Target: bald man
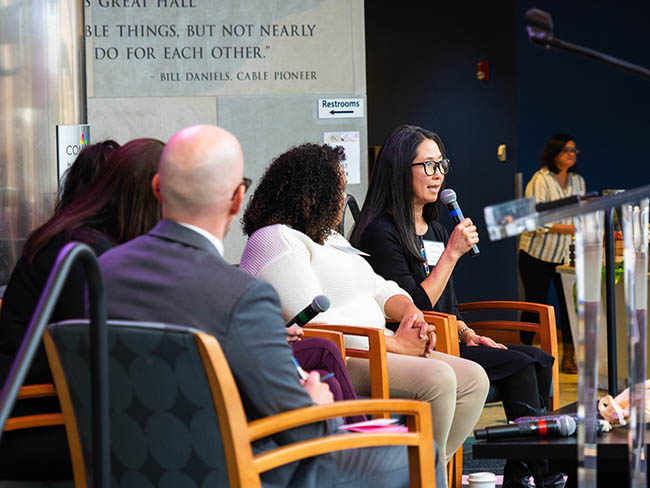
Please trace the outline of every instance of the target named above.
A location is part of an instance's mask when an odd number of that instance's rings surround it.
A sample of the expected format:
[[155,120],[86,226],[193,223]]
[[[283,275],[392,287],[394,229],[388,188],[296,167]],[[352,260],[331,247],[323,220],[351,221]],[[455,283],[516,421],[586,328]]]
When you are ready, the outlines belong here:
[[[163,152],[158,173],[152,181],[153,191],[162,203],[163,220],[147,234],[104,253],[100,259],[107,295],[108,317],[118,319],[161,322],[192,327],[209,332],[219,340],[237,382],[249,420],[311,405],[332,402],[332,395],[314,372],[303,386],[292,361],[277,295],[271,286],[227,263],[223,258],[223,240],[242,204],[247,185],[243,177],[243,154],[237,139],[225,130],[214,126],[198,125],[181,130],[170,139]],[[276,469],[262,475],[263,486],[284,487],[384,486],[396,487],[408,485],[407,457],[405,448],[386,447],[346,451],[323,455]],[[312,424],[258,441],[253,447],[256,453],[290,442],[329,435],[338,428],[341,422],[337,419]],[[208,471],[211,480],[225,473]],[[228,486],[227,479],[222,478],[215,486]]]

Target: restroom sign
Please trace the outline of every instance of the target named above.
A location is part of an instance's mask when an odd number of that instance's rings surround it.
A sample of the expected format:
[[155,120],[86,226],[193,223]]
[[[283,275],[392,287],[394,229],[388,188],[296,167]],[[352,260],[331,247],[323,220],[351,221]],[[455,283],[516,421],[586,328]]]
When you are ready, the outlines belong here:
[[329,99],[318,99],[318,118],[321,119],[344,118],[359,118],[364,117],[364,102],[363,98],[351,98],[335,99],[331,98]]

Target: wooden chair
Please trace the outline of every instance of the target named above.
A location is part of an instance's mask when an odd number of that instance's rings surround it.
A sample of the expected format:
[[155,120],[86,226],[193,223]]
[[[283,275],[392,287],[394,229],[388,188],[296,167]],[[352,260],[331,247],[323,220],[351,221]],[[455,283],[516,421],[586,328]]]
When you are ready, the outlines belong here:
[[[436,351],[457,356],[460,354],[458,342],[458,335],[456,329],[456,318],[452,315],[433,312],[425,312],[424,315],[426,321],[436,326]],[[461,445],[452,457],[447,466],[447,472],[448,486],[452,488],[460,488],[462,484],[462,468],[463,446]]]
[[[374,399],[389,399],[389,388],[385,339],[383,330],[370,327],[362,327],[343,325],[339,325],[316,323],[308,323],[305,327],[305,332],[316,329],[335,332],[345,335],[367,338],[369,347],[368,350],[362,350],[347,348],[342,344],[338,347],[342,350],[343,357],[350,357],[366,359],[370,362],[369,367],[371,386],[371,397]],[[388,414],[376,416],[373,418],[389,418]]]
[[[51,412],[47,413],[34,413],[15,415],[9,418],[4,427],[3,432],[13,432],[28,429],[36,429],[45,427],[60,426],[64,426],[64,420],[62,412]],[[22,411],[33,411],[39,408],[29,404],[31,400],[41,398],[56,398],[57,396],[53,383],[45,383],[43,384],[34,384],[23,386],[20,389],[17,396],[15,406],[22,406]],[[27,480],[0,480],[0,486],[11,486],[17,488],[21,487],[28,488],[72,488],[73,484],[72,480],[47,481]],[[0,308],[2,305],[2,299],[0,299]],[[10,441],[14,443],[17,441]]]
[[[3,430],[10,431],[31,428],[60,425],[64,425],[63,417],[62,413],[45,413],[43,414],[35,414],[12,417],[8,419]],[[17,402],[34,398],[57,397],[56,392],[52,383],[47,383],[43,384],[37,384],[24,386],[20,388],[17,398]],[[2,299],[0,299],[0,309],[2,306]]]
[[[407,400],[360,400],[303,408],[248,422],[234,377],[215,337],[193,329],[166,325],[109,321],[111,412],[112,474],[117,480],[125,471],[125,465],[135,466],[138,478],[152,484],[167,470],[174,472],[174,476],[187,476],[199,487],[208,475],[214,486],[259,487],[261,473],[289,463],[337,450],[383,445],[406,445],[408,450],[411,486],[435,486],[433,436],[429,408],[426,403]],[[63,410],[73,461],[76,488],[86,488],[89,467],[84,462],[90,459],[90,379],[88,373],[88,321],[69,321],[49,326],[44,338],[48,357]],[[363,413],[398,413],[407,415],[408,433],[341,434],[284,445],[257,455],[252,452],[251,443],[289,429],[330,418]],[[190,461],[170,467],[158,463],[153,473],[148,472],[144,459],[156,458],[159,445],[179,443],[178,432],[171,427],[194,425],[199,414],[200,418],[196,431],[190,432],[192,449],[202,450],[201,464]],[[138,437],[138,430],[158,415],[171,420],[157,424],[154,439]],[[166,402],[168,388],[183,397]],[[155,411],[149,411],[147,395],[157,400]],[[180,360],[187,377],[177,374]],[[137,407],[128,404],[136,396],[139,400]],[[131,374],[137,375],[137,381],[132,381]]]
[[[3,430],[8,431],[49,426],[64,425],[63,413],[43,413],[41,414],[35,414],[10,417],[7,421]],[[55,397],[57,396],[54,385],[50,383],[38,384],[24,386],[20,388],[17,398],[17,402],[24,400],[36,398]]]
[[[349,357],[356,357],[368,359],[370,363],[371,388],[372,398],[389,398],[389,388],[386,356],[385,337],[383,331],[375,328],[359,327],[314,323],[310,323],[305,326],[306,330],[313,328],[332,330],[356,336],[367,337],[369,341],[369,351],[345,349],[345,354]],[[437,338],[436,351],[443,352],[459,356],[459,350],[455,316],[433,312],[425,314],[425,320],[437,326]],[[447,464],[447,476],[451,486],[457,486],[451,484],[452,480],[462,482],[462,445]],[[398,324],[389,324],[396,328]]]
[[[560,407],[559,390],[559,373],[557,336],[554,311],[552,306],[534,303],[511,301],[483,301],[458,304],[460,312],[492,311],[509,312],[536,312],[539,316],[539,324],[500,318],[496,319],[466,320],[467,325],[475,330],[478,334],[490,336],[490,331],[517,331],[512,337],[518,339],[518,331],[525,331],[539,333],[541,349],[555,358],[552,371],[551,411]],[[433,312],[424,312],[425,319],[435,325],[437,329],[437,338],[436,351],[458,356],[460,354],[457,330],[457,320],[455,315]],[[448,465],[448,474],[449,486],[453,488],[460,488],[462,483],[462,461],[463,455],[461,446]],[[498,389],[492,385],[485,403],[490,403],[500,401]]]
[[304,328],[303,335],[304,338],[309,338],[314,337],[327,339],[332,341],[337,347],[341,352],[344,361],[346,361],[346,349],[344,343],[344,337],[343,333],[333,330],[326,330],[318,328],[308,327],[310,328]]

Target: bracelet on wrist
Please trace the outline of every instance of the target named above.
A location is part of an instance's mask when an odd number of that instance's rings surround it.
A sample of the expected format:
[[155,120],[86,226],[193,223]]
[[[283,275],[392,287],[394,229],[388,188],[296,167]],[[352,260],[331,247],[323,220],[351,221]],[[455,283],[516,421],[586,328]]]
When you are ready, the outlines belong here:
[[465,327],[464,327],[458,331],[458,338],[460,343],[462,343],[462,337],[465,332],[470,331],[474,332],[475,331],[471,328],[467,326]]

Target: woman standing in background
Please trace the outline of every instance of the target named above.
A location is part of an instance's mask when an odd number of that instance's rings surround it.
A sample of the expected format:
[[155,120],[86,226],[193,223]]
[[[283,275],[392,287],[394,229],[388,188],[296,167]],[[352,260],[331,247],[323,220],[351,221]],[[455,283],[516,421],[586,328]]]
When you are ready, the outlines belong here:
[[[575,354],[566,306],[562,293],[561,277],[556,271],[557,266],[568,262],[569,248],[575,230],[571,218],[544,226],[534,231],[523,233],[520,240],[518,259],[520,276],[525,290],[525,300],[530,302],[547,303],[548,295],[551,282],[555,285],[560,311],[559,324],[562,332],[563,352],[560,368],[565,373],[577,373]],[[578,152],[574,138],[567,134],[555,134],[548,141],[541,154],[541,169],[535,173],[525,188],[525,197],[535,197],[537,203],[553,201],[575,195],[585,195],[585,180],[578,174],[576,164]],[[535,314],[523,313],[522,321],[536,322]],[[522,340],[530,344],[532,340],[532,333],[522,332]]]

